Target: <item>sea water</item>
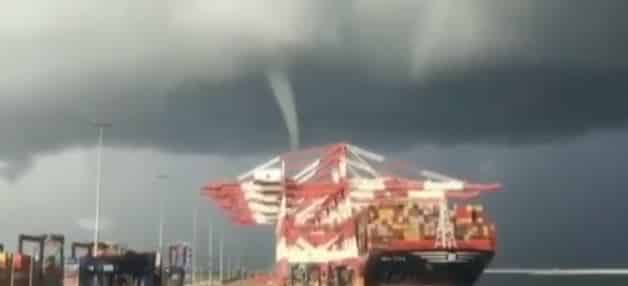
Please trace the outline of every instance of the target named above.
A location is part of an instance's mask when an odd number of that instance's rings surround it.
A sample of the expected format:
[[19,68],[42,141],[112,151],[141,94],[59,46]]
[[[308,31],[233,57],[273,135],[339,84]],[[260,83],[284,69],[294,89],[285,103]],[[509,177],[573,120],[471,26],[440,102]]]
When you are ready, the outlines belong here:
[[479,286],[599,286],[628,286],[628,275],[614,276],[538,276],[516,275],[506,275],[484,274],[476,285]]

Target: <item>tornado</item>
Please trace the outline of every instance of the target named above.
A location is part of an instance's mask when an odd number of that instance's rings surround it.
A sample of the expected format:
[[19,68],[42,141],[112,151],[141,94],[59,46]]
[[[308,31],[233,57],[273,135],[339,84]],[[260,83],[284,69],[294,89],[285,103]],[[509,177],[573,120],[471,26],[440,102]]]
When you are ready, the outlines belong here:
[[299,146],[299,127],[296,107],[295,105],[294,94],[289,80],[286,74],[281,69],[270,69],[266,71],[266,76],[273,94],[280,108],[284,122],[285,122],[289,134],[290,146],[291,150],[296,150]]

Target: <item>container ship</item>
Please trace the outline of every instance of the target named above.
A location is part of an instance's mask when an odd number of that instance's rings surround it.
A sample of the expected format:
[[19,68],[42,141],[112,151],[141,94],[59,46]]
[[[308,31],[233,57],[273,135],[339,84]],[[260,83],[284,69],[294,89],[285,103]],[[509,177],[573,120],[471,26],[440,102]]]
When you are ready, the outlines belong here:
[[234,223],[245,225],[271,225],[275,227],[276,244],[274,272],[254,278],[257,283],[279,286],[372,286],[392,284],[433,285],[473,285],[494,257],[496,243],[495,228],[486,215],[481,205],[471,203],[482,194],[500,190],[500,184],[479,184],[453,178],[433,172],[414,168],[409,164],[392,160],[348,143],[338,143],[279,155],[232,180],[207,184],[201,193],[219,206]]

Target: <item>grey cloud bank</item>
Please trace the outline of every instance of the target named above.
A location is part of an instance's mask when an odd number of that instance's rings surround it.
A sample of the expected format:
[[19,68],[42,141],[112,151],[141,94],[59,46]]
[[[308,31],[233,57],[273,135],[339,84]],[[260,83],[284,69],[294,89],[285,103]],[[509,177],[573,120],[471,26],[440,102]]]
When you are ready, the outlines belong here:
[[543,142],[602,128],[624,127],[626,119],[624,92],[628,63],[625,36],[624,1],[543,1],[509,2],[488,0],[462,4],[455,1],[306,1],[274,0],[263,5],[241,1],[81,1],[11,1],[0,3],[0,37],[3,43],[0,59],[0,131],[3,135],[0,158],[6,165],[2,170],[6,178],[15,178],[29,166],[32,155],[95,143],[95,133],[87,123],[100,120],[112,121],[116,127],[108,133],[107,143],[118,146],[153,147],[175,152],[221,153],[278,151],[288,145],[283,122],[262,73],[268,65],[285,64],[295,92],[304,145],[347,139],[394,149],[425,143],[450,144],[477,143],[504,144]]

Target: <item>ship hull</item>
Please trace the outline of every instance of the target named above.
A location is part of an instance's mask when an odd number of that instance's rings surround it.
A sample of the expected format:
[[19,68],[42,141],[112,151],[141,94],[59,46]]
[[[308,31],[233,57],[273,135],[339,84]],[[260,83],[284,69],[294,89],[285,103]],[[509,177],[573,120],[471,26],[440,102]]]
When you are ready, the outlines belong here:
[[418,251],[386,252],[373,255],[368,259],[365,271],[365,286],[402,285],[463,286],[474,285],[495,254],[489,251],[457,251]]

